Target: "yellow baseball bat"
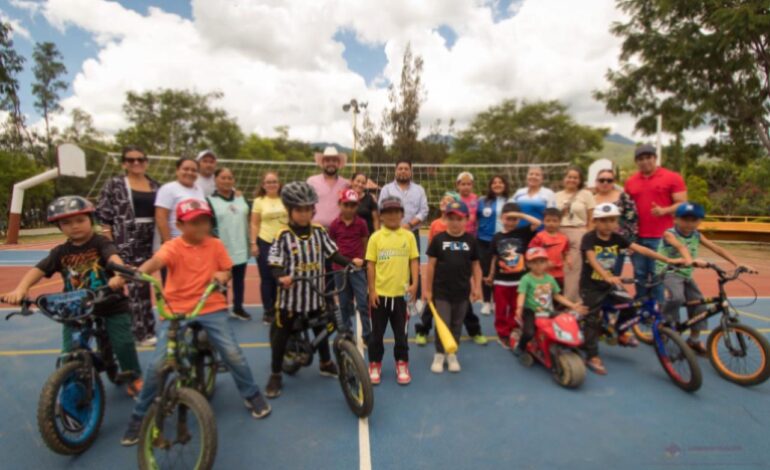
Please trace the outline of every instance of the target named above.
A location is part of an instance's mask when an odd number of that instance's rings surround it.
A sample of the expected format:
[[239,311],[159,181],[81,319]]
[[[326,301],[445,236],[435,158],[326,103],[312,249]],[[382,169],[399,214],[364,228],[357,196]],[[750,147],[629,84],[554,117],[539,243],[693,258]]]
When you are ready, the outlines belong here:
[[443,320],[438,314],[432,301],[431,300],[428,304],[434,318],[437,336],[443,346],[446,353],[449,354],[455,354],[458,348],[458,345],[451,332]]

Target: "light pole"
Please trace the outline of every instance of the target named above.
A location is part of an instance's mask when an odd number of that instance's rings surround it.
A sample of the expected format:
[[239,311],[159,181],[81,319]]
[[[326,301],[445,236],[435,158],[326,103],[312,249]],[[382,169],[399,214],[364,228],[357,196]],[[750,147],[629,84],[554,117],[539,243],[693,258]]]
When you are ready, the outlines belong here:
[[368,103],[363,102],[359,102],[355,99],[351,99],[349,103],[344,104],[342,108],[344,112],[352,112],[353,145],[352,150],[352,162],[353,171],[356,172],[357,152],[357,116],[362,110],[367,108]]

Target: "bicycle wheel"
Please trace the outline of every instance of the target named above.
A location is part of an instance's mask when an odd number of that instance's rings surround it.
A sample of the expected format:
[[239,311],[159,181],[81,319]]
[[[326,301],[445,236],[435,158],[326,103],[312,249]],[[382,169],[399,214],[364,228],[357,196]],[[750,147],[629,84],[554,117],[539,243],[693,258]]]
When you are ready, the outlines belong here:
[[702,384],[702,373],[695,354],[681,337],[677,333],[666,327],[659,327],[659,333],[661,338],[662,348],[656,344],[656,353],[661,364],[666,372],[676,385],[682,389],[689,392],[693,392],[699,389]]
[[[161,411],[159,404],[155,403],[148,412],[143,421],[139,437],[138,456],[139,468],[143,470],[156,469],[184,469],[207,470],[213,467],[217,449],[217,434],[215,418],[212,409],[203,395],[194,389],[183,387],[170,389],[167,402]],[[162,413],[163,433],[156,425],[157,413]]]
[[635,337],[641,342],[645,344],[650,345],[654,344],[654,336],[652,331],[653,323],[651,318],[648,322],[641,321],[632,326],[632,330]]
[[[87,367],[80,361],[72,361],[64,364],[49,377],[41,392],[38,405],[37,416],[38,427],[44,442],[53,451],[60,454],[69,455],[82,453],[90,447],[96,438],[104,416],[104,388],[98,373]],[[91,393],[90,401],[88,397],[89,389]]]
[[374,394],[367,367],[357,348],[351,340],[343,339],[334,342],[335,353],[339,367],[339,380],[343,393],[352,412],[360,418],[368,417],[373,410],[374,402]]
[[770,343],[765,336],[748,326],[738,323],[728,325],[727,333],[721,325],[713,330],[707,340],[710,361],[712,365],[723,378],[740,385],[746,386],[757,385],[766,381],[770,375]]
[[216,380],[219,364],[218,357],[216,351],[209,349],[198,351],[195,361],[194,371],[195,377],[196,389],[204,395],[209,400],[213,399],[216,389]]

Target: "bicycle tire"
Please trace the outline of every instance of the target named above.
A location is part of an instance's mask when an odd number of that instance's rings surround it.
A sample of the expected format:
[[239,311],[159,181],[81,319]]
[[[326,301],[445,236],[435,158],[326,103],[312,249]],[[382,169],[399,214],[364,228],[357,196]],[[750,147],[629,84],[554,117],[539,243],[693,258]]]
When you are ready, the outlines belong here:
[[[67,386],[66,381],[81,369],[85,367],[83,361],[72,361],[64,364],[50,375],[43,387],[38,403],[37,418],[39,431],[46,446],[54,452],[64,455],[75,455],[86,451],[93,443],[97,437],[104,415],[105,399],[104,386],[98,373],[93,374],[94,379],[92,400],[89,404],[98,408],[90,413],[84,425],[86,429],[81,437],[75,441],[67,438],[57,424],[60,414],[67,412],[60,404],[60,391],[69,395],[64,399],[76,400],[84,391],[79,383],[70,383],[67,390],[62,390],[62,386]],[[77,417],[70,416],[66,419],[62,419],[64,428],[68,425],[72,427],[79,424]]]
[[709,353],[709,359],[712,365],[719,375],[725,379],[742,386],[751,386],[763,383],[770,377],[770,343],[765,336],[761,334],[752,327],[739,323],[731,323],[728,327],[733,330],[738,331],[756,345],[761,355],[759,359],[759,366],[754,373],[746,375],[741,375],[736,373],[728,367],[719,355],[718,348],[720,342],[725,334],[723,327],[721,324],[711,332],[707,340],[707,345]]
[[219,362],[216,351],[209,349],[199,351],[195,360],[195,367],[194,365],[196,387],[208,400],[212,399],[216,391],[216,380],[219,367]]
[[684,378],[675,370],[668,353],[664,353],[656,344],[655,351],[660,363],[667,374],[678,387],[687,392],[695,392],[702,386],[702,372],[700,368],[695,354],[678,333],[666,327],[659,327],[659,333],[663,341],[668,340],[677,347],[679,351],[678,355],[682,356],[690,372],[690,377],[688,381]]
[[334,342],[335,353],[339,369],[339,381],[347,403],[354,415],[360,418],[368,417],[373,410],[374,402],[374,393],[367,367],[360,353],[352,341],[346,339],[342,339]]
[[[633,334],[640,342],[649,345],[654,345],[654,336],[651,330],[652,324],[647,325],[643,325],[641,321],[632,327]],[[646,329],[645,327],[650,327]]]

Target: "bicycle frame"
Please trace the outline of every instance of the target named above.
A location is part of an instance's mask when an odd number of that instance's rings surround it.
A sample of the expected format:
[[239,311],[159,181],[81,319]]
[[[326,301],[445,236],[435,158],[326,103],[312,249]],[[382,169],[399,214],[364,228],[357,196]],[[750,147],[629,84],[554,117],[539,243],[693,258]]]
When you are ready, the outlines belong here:
[[656,346],[659,350],[664,351],[664,346],[659,332],[659,328],[664,322],[660,309],[658,308],[656,300],[651,296],[646,296],[630,302],[614,304],[610,303],[603,305],[602,310],[604,323],[609,323],[608,318],[610,312],[614,310],[618,311],[632,308],[635,312],[634,316],[615,327],[616,331],[620,334],[627,332],[635,325],[642,322],[646,322],[652,319],[652,330],[654,339]]

